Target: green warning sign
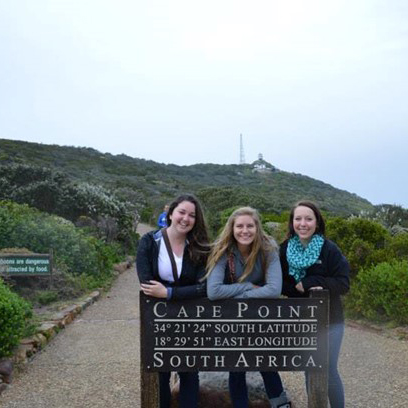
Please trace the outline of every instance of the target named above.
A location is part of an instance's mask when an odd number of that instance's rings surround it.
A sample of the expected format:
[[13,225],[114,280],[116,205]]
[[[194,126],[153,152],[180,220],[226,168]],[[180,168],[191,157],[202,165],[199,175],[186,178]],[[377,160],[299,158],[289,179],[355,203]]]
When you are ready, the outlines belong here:
[[0,254],[0,273],[4,275],[25,276],[33,276],[50,275],[52,270],[51,263],[51,256],[48,254],[31,254],[27,255],[21,254]]

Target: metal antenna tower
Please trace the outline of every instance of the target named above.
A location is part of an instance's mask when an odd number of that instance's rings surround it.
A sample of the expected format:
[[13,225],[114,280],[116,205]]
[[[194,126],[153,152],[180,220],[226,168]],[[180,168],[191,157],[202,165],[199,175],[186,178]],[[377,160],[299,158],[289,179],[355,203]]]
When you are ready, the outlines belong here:
[[243,141],[242,134],[240,134],[240,165],[245,164],[245,158],[243,145]]

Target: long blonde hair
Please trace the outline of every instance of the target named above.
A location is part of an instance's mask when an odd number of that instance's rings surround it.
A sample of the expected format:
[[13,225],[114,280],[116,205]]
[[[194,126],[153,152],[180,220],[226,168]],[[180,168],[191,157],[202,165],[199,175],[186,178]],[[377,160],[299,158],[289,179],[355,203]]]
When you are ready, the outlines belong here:
[[255,265],[259,253],[261,253],[262,259],[263,272],[266,273],[266,266],[268,259],[268,254],[274,251],[277,251],[277,246],[274,240],[265,233],[262,227],[258,211],[250,207],[241,207],[234,211],[230,216],[226,224],[221,233],[214,243],[208,260],[206,269],[207,271],[205,278],[209,276],[216,264],[224,254],[230,255],[236,243],[236,241],[233,233],[233,229],[236,219],[240,216],[247,215],[252,217],[256,226],[256,231],[254,240],[251,245],[250,253],[247,259],[244,272],[237,282],[242,282],[252,271]]

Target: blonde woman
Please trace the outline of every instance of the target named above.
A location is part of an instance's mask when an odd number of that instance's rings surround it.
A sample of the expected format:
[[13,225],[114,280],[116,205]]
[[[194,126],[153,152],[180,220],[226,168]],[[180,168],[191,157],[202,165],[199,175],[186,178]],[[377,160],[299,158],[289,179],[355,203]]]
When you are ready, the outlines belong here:
[[[207,264],[207,294],[210,300],[234,298],[276,298],[280,296],[282,287],[282,275],[279,257],[278,248],[274,240],[266,235],[262,227],[258,212],[250,207],[242,207],[233,212],[220,235],[215,242]],[[290,402],[285,392],[278,372],[261,372],[268,397],[273,408],[284,407],[290,407]],[[229,372],[229,387],[233,408],[248,408],[249,404],[245,372]]]

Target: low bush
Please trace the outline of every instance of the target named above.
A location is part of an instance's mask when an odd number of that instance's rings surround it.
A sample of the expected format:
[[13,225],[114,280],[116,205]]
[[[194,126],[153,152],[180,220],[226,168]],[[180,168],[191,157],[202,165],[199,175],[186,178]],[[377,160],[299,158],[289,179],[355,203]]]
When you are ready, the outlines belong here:
[[55,291],[48,290],[44,290],[42,291],[38,291],[36,295],[36,298],[37,302],[41,305],[47,305],[58,300],[58,293]]
[[398,324],[408,324],[408,261],[404,260],[400,261],[396,261],[384,262],[370,268],[360,270],[357,276],[353,279],[350,292],[346,299],[346,309],[350,317],[363,317],[373,321],[393,321]]
[[32,315],[32,309],[28,302],[27,302],[11,291],[9,287],[0,279],[0,358],[11,355],[14,347],[18,345],[19,341],[23,337],[26,326],[26,322]]
[[139,216],[132,203],[118,197],[112,192],[102,186],[85,182],[72,182],[66,174],[46,167],[16,163],[11,164],[0,164],[0,199],[13,201],[21,204],[25,204],[45,212],[63,217],[75,223],[83,216],[89,217],[93,221],[97,236],[107,242],[114,240],[120,242],[125,250],[134,250],[134,244],[133,235]]
[[408,260],[408,233],[404,232],[403,232],[392,237],[387,248],[388,250],[389,256],[394,257],[392,258],[403,259]]
[[358,218],[345,219],[338,217],[328,218],[326,225],[326,236],[337,244],[350,263],[351,271],[351,276],[355,277],[361,268],[368,268],[380,262],[391,260],[384,251],[391,237],[390,233],[380,224],[370,220]]
[[107,244],[92,236],[87,235],[86,231],[76,228],[73,223],[60,217],[43,213],[26,205],[21,205],[10,202],[0,201],[0,247],[28,248],[31,252],[42,253],[53,251],[54,264],[56,268],[72,274],[80,274],[84,273],[98,277],[102,273],[110,273],[114,262],[118,262],[119,258],[120,246],[114,243]]

